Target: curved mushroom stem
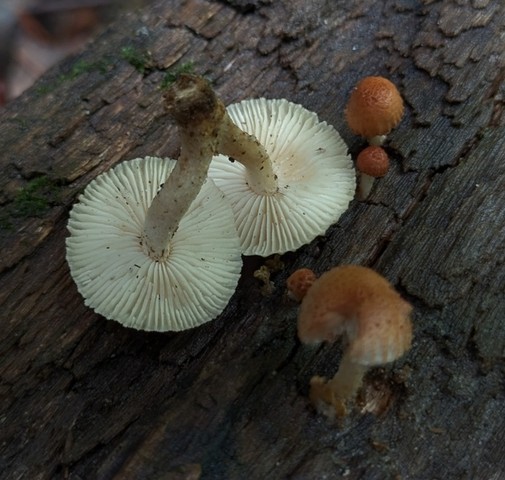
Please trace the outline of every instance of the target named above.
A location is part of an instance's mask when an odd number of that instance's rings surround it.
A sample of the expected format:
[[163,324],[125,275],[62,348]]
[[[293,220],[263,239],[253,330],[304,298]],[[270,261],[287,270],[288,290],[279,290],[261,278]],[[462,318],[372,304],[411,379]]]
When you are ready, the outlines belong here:
[[366,373],[367,367],[356,363],[351,360],[347,354],[344,354],[338,370],[334,377],[328,381],[321,377],[316,376],[311,379],[310,392],[310,400],[317,409],[325,411],[328,405],[333,406],[334,412],[338,417],[342,417],[347,413],[345,405],[347,401],[354,399],[362,383],[363,376]]
[[147,212],[142,240],[144,247],[151,257],[161,261],[169,255],[169,241],[176,231],[181,220],[198,194],[207,177],[208,168],[219,142],[219,130],[215,127],[221,123],[225,112],[225,107],[216,96],[206,81],[200,77],[188,76],[181,76],[166,94],[168,108],[178,126],[181,139],[181,152],[175,167],[153,200]]
[[249,187],[258,194],[264,194],[269,195],[277,192],[278,188],[278,183],[277,178],[273,171],[272,163],[268,154],[262,144],[252,135],[245,132],[235,125],[226,112],[221,126],[220,137],[219,152],[241,163],[246,169]]
[[247,170],[250,187],[256,192],[268,195],[276,192],[278,188],[277,178],[273,171],[272,163],[265,149],[255,137],[243,131],[235,125],[227,113],[224,105],[214,92],[207,81],[198,76],[182,74],[172,86],[165,96],[168,108],[179,128],[181,139],[181,153],[176,165],[168,178],[157,194],[147,212],[142,239],[143,246],[151,257],[157,259],[166,258],[169,253],[169,243],[178,226],[180,221],[197,195],[206,179],[209,166],[213,156],[219,153],[226,155],[242,163]]

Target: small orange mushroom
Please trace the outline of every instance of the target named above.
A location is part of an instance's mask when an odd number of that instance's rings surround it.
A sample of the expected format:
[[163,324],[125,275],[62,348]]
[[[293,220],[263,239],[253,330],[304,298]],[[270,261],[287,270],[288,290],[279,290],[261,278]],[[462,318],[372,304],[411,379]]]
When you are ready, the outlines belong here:
[[289,297],[299,302],[302,301],[311,285],[313,284],[317,277],[313,271],[307,268],[301,268],[292,273],[288,278],[286,282],[288,294]]
[[337,372],[331,380],[316,376],[311,379],[310,400],[317,409],[331,415],[343,416],[346,412],[346,402],[354,398],[361,385],[363,377],[368,368],[391,362],[401,356],[410,348],[412,337],[412,327],[410,319],[411,305],[402,298],[385,278],[369,268],[352,265],[334,267],[314,282],[302,301],[298,319],[298,337],[304,343],[332,342],[340,336],[345,336],[348,344]]
[[370,76],[362,79],[353,90],[350,96],[345,112],[348,125],[353,132],[367,139],[370,144],[377,145],[381,145],[385,139],[385,135],[398,125],[403,115],[404,107],[402,98],[397,88],[392,82],[385,78],[377,76]]
[[385,150],[379,146],[368,146],[359,153],[356,162],[356,166],[360,174],[360,179],[358,189],[358,197],[361,201],[367,198],[372,188],[373,184],[375,178],[379,178],[385,176],[389,169],[389,158]]

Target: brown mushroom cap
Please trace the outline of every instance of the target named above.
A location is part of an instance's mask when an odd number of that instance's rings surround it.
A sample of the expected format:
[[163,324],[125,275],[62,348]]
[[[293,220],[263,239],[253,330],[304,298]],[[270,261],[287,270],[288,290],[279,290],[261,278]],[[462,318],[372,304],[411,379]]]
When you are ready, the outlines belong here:
[[368,146],[359,153],[356,162],[357,169],[361,172],[375,178],[382,177],[386,174],[389,169],[389,158],[385,150],[379,146]]
[[291,274],[288,278],[286,282],[289,297],[297,301],[301,301],[305,296],[308,290],[317,278],[314,272],[307,268],[300,268]]
[[345,113],[348,124],[351,130],[358,135],[368,138],[389,133],[400,121],[403,115],[404,108],[402,98],[395,85],[390,81],[383,77],[371,76],[361,80],[353,90],[346,108]]
[[369,268],[352,265],[334,267],[316,280],[308,291],[302,302],[298,319],[298,336],[303,343],[317,343],[323,341],[333,341],[340,335],[345,334],[350,345],[346,353],[353,362],[366,366],[379,365],[392,361],[400,356],[410,347],[412,336],[412,328],[409,316],[412,309],[411,305],[401,298],[388,281],[379,274]]

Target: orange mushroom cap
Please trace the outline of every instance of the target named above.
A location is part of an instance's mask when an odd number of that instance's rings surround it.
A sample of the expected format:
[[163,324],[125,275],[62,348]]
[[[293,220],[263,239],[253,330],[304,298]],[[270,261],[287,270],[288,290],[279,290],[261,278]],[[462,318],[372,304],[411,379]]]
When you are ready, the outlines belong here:
[[376,146],[368,146],[359,153],[356,162],[357,169],[361,172],[375,178],[382,177],[386,174],[389,169],[389,158],[386,152],[382,147]]
[[303,343],[318,343],[322,341],[334,341],[339,335],[346,334],[349,345],[346,355],[355,363],[366,366],[378,365],[390,362],[402,355],[411,346],[412,328],[409,316],[412,310],[411,305],[400,297],[389,282],[379,274],[369,268],[352,265],[334,267],[317,279],[308,291],[301,304],[298,320],[298,336]]
[[317,278],[314,272],[307,268],[301,268],[292,273],[288,278],[286,282],[287,287],[288,291],[288,295],[293,299],[297,301],[301,301],[304,297],[311,286]]
[[376,76],[370,76],[362,79],[353,90],[346,108],[345,113],[348,124],[351,130],[355,133],[366,138],[374,137],[380,135],[385,135],[398,125],[403,115],[404,107],[402,98],[396,87],[392,82],[385,78]]

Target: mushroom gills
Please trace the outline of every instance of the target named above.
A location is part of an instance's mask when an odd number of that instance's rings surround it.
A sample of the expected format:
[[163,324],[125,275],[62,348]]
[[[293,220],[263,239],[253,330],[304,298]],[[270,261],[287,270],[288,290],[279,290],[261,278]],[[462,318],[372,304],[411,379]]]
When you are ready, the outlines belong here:
[[70,234],[66,241],[68,262],[72,276],[87,305],[106,318],[115,320],[130,328],[154,331],[178,331],[197,326],[216,317],[226,306],[237,285],[242,263],[238,239],[234,226],[231,209],[220,190],[208,179],[182,219],[177,230],[169,242],[169,252],[163,260],[152,259],[142,242],[143,225],[147,211],[160,186],[170,174],[175,164],[174,160],[147,157],[124,162],[93,180],[87,187],[71,211],[68,226]]
[[243,101],[227,107],[229,116],[237,126],[256,138],[265,149],[271,161],[277,187],[274,193],[267,189],[261,191],[256,183],[253,187],[249,181],[248,171],[253,166],[245,166],[237,161],[231,162],[229,157],[222,155],[215,156],[209,168],[209,175],[230,201],[235,217],[236,225],[244,254],[265,256],[296,250],[316,237],[325,233],[329,226],[338,221],[354,196],[356,184],[355,173],[346,145],[336,130],[325,122],[319,121],[317,115],[300,106],[283,99],[269,100],[261,98]]

